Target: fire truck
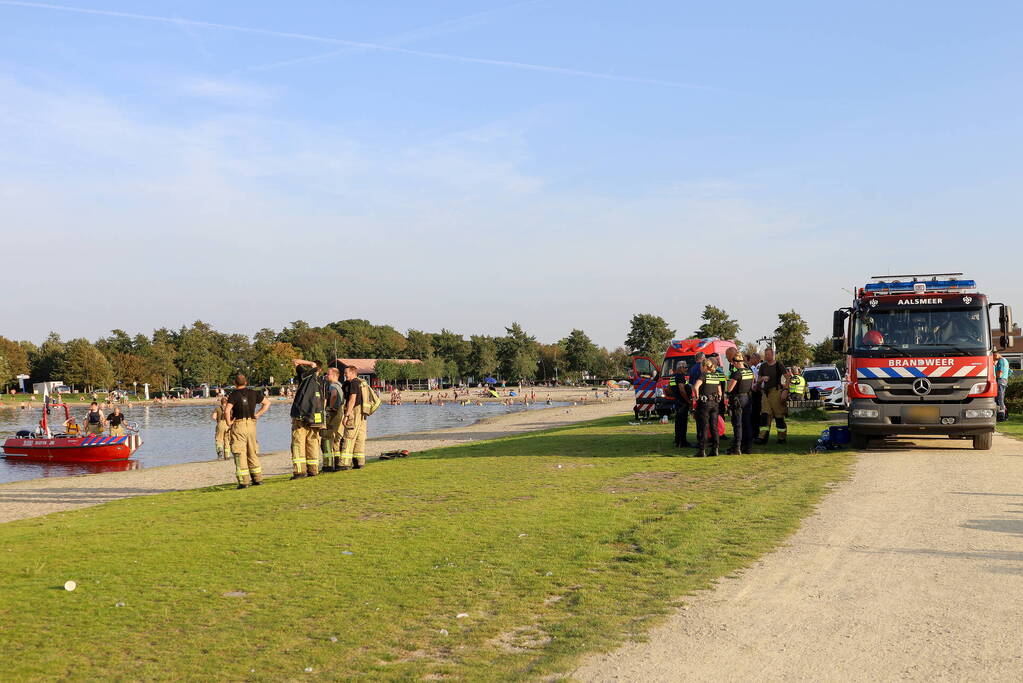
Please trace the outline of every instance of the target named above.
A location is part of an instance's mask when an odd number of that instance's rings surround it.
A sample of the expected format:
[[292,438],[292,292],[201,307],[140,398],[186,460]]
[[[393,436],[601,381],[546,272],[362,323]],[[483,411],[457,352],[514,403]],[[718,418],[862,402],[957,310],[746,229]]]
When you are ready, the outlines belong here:
[[914,275],[878,276],[857,290],[852,306],[835,311],[833,335],[836,351],[847,353],[846,385],[852,446],[865,449],[870,439],[894,435],[939,435],[957,439],[972,439],[974,449],[990,450],[997,414],[993,356],[996,340],[992,340],[991,309],[999,306],[999,347],[1011,346],[1012,314],[1009,305],[989,302],[973,280],[962,279],[962,273]]
[[696,352],[703,352],[707,357],[719,359],[722,367],[727,375],[730,370],[726,355],[727,348],[737,348],[734,342],[714,337],[700,339],[673,340],[669,344],[660,365],[647,356],[637,356],[633,358],[632,370],[630,380],[634,388],[636,400],[634,410],[637,420],[674,414],[675,402],[665,395],[670,379],[679,363],[684,361],[690,369],[693,365]]

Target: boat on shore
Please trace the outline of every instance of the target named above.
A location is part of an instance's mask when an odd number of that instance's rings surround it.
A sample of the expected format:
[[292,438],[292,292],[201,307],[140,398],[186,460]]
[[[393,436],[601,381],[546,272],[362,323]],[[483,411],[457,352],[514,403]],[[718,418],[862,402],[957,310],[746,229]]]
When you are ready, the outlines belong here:
[[[4,457],[9,460],[16,460],[67,463],[98,463],[128,460],[143,443],[136,424],[125,425],[126,434],[120,435],[54,433],[50,428],[47,409],[44,405],[39,426],[33,431],[23,430],[5,440],[3,445]],[[65,424],[71,421],[69,405],[61,403],[50,403],[48,409],[64,408]]]

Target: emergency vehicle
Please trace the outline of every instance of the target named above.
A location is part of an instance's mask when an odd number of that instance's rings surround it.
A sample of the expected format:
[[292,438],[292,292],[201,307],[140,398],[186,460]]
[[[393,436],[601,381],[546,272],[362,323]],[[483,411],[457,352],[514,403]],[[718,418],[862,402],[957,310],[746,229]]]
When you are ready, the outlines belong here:
[[633,358],[630,380],[634,388],[636,402],[634,408],[636,420],[673,414],[675,407],[674,401],[665,395],[670,379],[679,363],[684,361],[689,369],[693,368],[695,353],[702,352],[708,357],[717,357],[727,377],[731,370],[726,356],[727,348],[737,348],[734,342],[714,337],[709,338],[677,340],[670,341],[660,365],[648,356],[637,356]]
[[962,273],[917,275],[879,276],[857,290],[852,306],[835,311],[833,335],[836,350],[847,353],[846,389],[852,445],[857,448],[867,447],[870,438],[892,435],[939,435],[972,440],[974,449],[985,450],[991,447],[996,418],[997,385],[994,378],[993,355],[996,340],[991,339],[990,309],[998,305],[1001,337],[996,342],[1003,348],[1011,345],[1012,315],[1008,305],[989,302],[973,280],[961,279]]

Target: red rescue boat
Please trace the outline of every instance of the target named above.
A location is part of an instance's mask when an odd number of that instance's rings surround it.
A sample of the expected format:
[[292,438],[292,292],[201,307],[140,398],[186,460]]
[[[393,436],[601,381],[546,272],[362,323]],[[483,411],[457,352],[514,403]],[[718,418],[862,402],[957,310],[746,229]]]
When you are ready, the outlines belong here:
[[[49,428],[47,417],[47,408],[43,407],[43,418],[34,432],[22,431],[6,440],[3,445],[5,458],[12,460],[25,460],[49,462],[80,463],[95,463],[127,460],[141,446],[142,441],[136,425],[126,426],[127,434],[118,436],[90,434],[85,435],[61,433],[53,433]],[[56,404],[50,403],[49,408],[63,407],[66,419],[70,420],[69,406],[62,403]]]

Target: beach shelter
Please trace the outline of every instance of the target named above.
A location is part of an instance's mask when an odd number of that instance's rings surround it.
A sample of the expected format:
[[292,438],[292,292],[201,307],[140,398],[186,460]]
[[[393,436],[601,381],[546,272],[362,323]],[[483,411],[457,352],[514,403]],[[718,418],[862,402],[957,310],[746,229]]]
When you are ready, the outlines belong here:
[[497,380],[495,378],[491,377],[486,377],[488,378],[485,378],[484,382],[488,384],[497,384]]

